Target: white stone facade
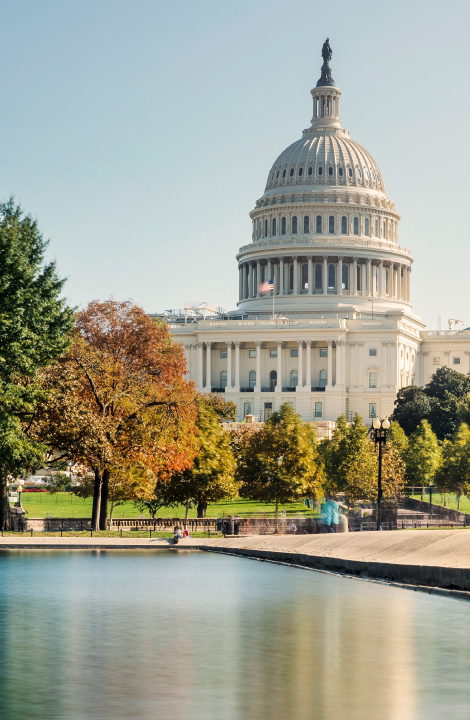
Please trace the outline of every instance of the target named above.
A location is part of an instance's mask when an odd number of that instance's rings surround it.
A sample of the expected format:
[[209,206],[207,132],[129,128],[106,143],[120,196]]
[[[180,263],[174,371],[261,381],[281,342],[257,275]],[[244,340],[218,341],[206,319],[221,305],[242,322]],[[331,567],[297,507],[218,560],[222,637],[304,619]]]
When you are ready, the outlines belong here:
[[[356,412],[368,423],[375,413],[381,417],[391,414],[398,389],[409,384],[425,384],[438,367],[445,365],[461,372],[470,372],[470,331],[425,332],[423,323],[414,315],[410,303],[411,253],[398,244],[398,213],[386,194],[381,172],[370,154],[350,138],[339,119],[340,89],[320,82],[312,91],[314,110],[311,127],[278,157],[269,173],[265,191],[251,214],[253,225],[252,243],[241,247],[237,256],[239,275],[239,308],[226,316],[189,323],[169,322],[173,336],[185,346],[189,378],[201,392],[220,392],[238,405],[238,421],[249,413],[264,420],[283,403],[289,401],[306,422],[334,421],[343,412],[348,419]],[[275,289],[262,293],[259,285],[272,279]]]

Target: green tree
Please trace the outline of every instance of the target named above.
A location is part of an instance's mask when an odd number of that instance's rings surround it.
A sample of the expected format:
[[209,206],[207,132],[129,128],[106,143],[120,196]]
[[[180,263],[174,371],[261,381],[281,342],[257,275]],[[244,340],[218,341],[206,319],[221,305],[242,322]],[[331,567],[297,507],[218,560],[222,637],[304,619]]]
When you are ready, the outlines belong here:
[[390,420],[397,422],[408,436],[415,430],[423,419],[428,419],[431,412],[431,404],[430,400],[423,387],[411,386],[407,386],[399,390],[395,402],[395,408]]
[[451,492],[456,494],[458,498],[458,509],[460,509],[460,499],[462,495],[470,495],[470,428],[466,423],[462,423],[459,428],[453,440],[445,440],[442,447],[442,462],[435,475],[435,482],[437,487],[440,492]]
[[438,440],[431,427],[430,423],[426,420],[422,420],[414,432],[410,435],[407,449],[405,453],[406,473],[405,477],[407,484],[414,486],[419,485],[423,486],[432,484],[435,475],[441,461],[441,452]]
[[169,481],[166,496],[166,504],[186,504],[185,525],[187,521],[189,502],[198,503],[198,517],[205,517],[207,503],[233,497],[237,492],[237,485],[234,478],[235,466],[235,459],[232,451],[230,435],[224,429],[218,419],[216,412],[205,401],[198,398],[197,403],[197,418],[196,422],[198,450],[191,467],[180,473],[175,473]]
[[319,498],[322,489],[323,475],[323,465],[318,451],[315,433],[311,426],[303,423],[299,415],[295,414],[291,406],[284,403],[278,412],[274,412],[262,429],[246,436],[246,442],[240,443],[237,459],[236,477],[241,482],[240,495],[245,498],[267,502],[275,502],[276,506],[275,515],[277,532],[278,510],[279,503],[291,502],[306,497]]
[[237,411],[237,406],[234,402],[225,400],[222,396],[216,393],[202,394],[201,392],[200,398],[214,410],[221,422],[232,422],[236,421]]
[[28,436],[29,423],[35,412],[39,395],[35,380],[38,370],[51,362],[67,349],[73,324],[73,312],[61,297],[64,281],[59,278],[54,263],[44,263],[46,244],[35,221],[24,213],[12,198],[8,202],[0,204],[0,415],[0,529],[8,529],[11,522],[7,496],[7,479],[9,475],[16,476],[23,471],[36,469],[43,463],[46,447]]

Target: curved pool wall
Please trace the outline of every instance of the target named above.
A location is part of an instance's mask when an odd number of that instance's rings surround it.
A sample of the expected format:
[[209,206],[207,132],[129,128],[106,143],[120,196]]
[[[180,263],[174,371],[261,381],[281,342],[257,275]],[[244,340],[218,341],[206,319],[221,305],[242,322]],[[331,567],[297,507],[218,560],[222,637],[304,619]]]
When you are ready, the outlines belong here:
[[470,660],[467,603],[299,569],[194,551],[183,552],[85,551],[20,551],[0,551],[0,704],[2,720],[81,720],[168,719],[175,720],[247,720],[321,718],[355,720],[429,720],[446,716],[468,720],[470,704]]

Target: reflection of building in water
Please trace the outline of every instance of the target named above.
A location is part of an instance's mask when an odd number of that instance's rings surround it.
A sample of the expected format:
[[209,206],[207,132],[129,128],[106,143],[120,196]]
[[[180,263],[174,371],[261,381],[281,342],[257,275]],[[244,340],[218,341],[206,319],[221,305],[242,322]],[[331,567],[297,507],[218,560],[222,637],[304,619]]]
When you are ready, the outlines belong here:
[[[413,262],[410,251],[399,244],[398,227],[400,216],[386,193],[382,174],[373,157],[342,128],[339,113],[340,90],[335,85],[327,59],[322,66],[321,77],[312,91],[313,115],[310,125],[297,140],[279,155],[269,172],[264,194],[258,199],[252,212],[252,240],[238,250],[239,296],[237,311],[190,318],[174,315],[166,318],[176,339],[185,346],[189,377],[202,392],[218,391],[237,404],[239,421],[249,413],[265,419],[284,402],[289,402],[305,421],[335,420],[341,413],[357,413],[366,421],[377,414],[382,417],[392,412],[397,391],[405,385],[426,383],[439,366],[447,365],[466,374],[470,369],[470,332],[453,327],[445,332],[426,332],[423,323],[413,312],[411,301],[411,267]],[[323,52],[324,59],[332,56],[329,43]]]

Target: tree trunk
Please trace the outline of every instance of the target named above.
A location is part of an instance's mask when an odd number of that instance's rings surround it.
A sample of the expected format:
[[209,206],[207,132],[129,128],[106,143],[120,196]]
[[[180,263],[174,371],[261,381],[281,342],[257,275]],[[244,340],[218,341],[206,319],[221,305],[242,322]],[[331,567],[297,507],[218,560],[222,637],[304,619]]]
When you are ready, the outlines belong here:
[[187,499],[186,504],[184,526],[185,531],[187,528],[187,524],[189,508],[189,499]]
[[13,529],[12,516],[8,500],[8,489],[7,480],[6,476],[0,475],[0,530],[8,531]]
[[275,532],[277,535],[278,531],[278,498],[276,498],[275,515]]
[[103,473],[102,483],[101,498],[100,516],[99,523],[99,528],[102,532],[107,530],[107,516],[108,510],[109,488],[109,470],[104,470]]
[[200,518],[205,518],[206,516],[207,504],[209,503],[202,501],[200,501],[197,506],[197,517]]
[[109,530],[112,530],[113,508],[114,510],[114,500],[112,500],[111,503],[109,518]]
[[94,485],[93,501],[92,516],[92,525],[91,523],[92,530],[98,531],[99,529],[100,507],[101,503],[102,481],[102,473],[99,469],[95,469],[94,474],[95,478]]
[[457,511],[461,510],[460,509],[460,494],[458,494],[457,497]]

